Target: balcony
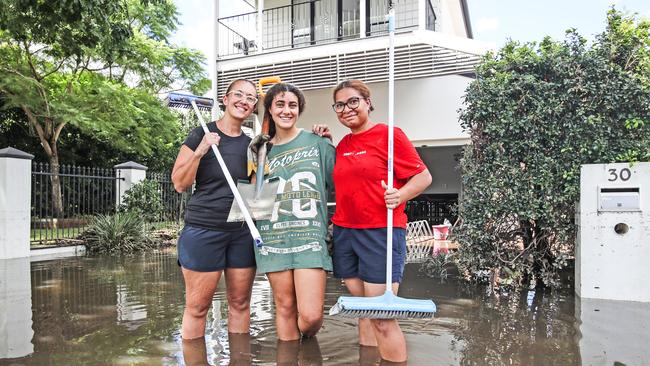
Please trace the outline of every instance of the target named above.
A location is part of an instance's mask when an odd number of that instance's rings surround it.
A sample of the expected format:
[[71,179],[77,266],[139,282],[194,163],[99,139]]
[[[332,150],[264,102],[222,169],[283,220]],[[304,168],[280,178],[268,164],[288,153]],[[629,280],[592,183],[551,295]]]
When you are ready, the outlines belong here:
[[[218,58],[229,58],[331,43],[365,37],[379,37],[387,34],[388,28],[386,17],[388,10],[388,0],[366,0],[365,23],[365,35],[361,34],[362,25],[360,1],[332,0],[311,0],[313,1],[296,2],[290,5],[270,8],[262,10],[261,38],[258,34],[258,11],[218,19],[219,47]],[[395,2],[396,33],[408,32],[418,29],[436,30],[437,19],[433,4],[437,0],[400,0]],[[424,2],[425,14],[421,19],[419,12],[420,1]],[[418,23],[422,18],[425,23],[422,28]]]

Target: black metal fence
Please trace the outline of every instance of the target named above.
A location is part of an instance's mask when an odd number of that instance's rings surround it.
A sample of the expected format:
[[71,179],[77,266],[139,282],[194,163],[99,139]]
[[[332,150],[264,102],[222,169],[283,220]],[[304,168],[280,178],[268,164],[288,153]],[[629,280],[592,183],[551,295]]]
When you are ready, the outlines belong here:
[[72,239],[76,237],[85,229],[93,215],[114,213],[116,205],[116,195],[121,179],[116,178],[113,169],[107,168],[99,168],[64,165],[60,166],[58,175],[60,190],[60,194],[53,190],[54,175],[49,164],[45,163],[33,163],[32,168],[31,219],[31,244],[50,244],[65,239]]
[[454,194],[436,194],[438,195],[423,194],[407,202],[406,208],[405,210],[407,214],[409,223],[412,221],[427,220],[430,225],[436,225],[443,224],[444,220],[447,219],[453,224],[457,218],[452,208],[458,203],[458,195]]
[[156,228],[181,228],[183,218],[186,206],[192,191],[191,188],[182,193],[177,193],[171,180],[171,172],[153,172],[147,171],[147,179],[155,181],[159,184],[162,201],[163,205],[163,209],[159,216],[158,221],[151,224]]
[[[32,168],[31,217],[31,228],[30,237],[32,245],[50,245],[75,239],[88,227],[94,215],[115,213],[117,206],[117,195],[124,178],[117,177],[113,168],[101,168],[64,165],[60,166],[58,175],[60,190],[60,195],[52,187],[55,178],[48,163],[33,163]],[[158,183],[163,206],[158,218],[152,222],[147,223],[149,229],[174,229],[181,227],[186,204],[192,189],[180,194],[175,191],[169,172],[147,172],[147,178]]]

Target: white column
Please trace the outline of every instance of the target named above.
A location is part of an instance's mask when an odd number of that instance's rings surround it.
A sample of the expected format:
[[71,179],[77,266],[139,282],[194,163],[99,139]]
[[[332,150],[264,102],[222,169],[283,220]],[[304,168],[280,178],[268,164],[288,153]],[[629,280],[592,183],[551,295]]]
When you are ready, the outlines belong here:
[[118,180],[116,182],[117,186],[116,193],[116,205],[119,206],[123,201],[124,194],[136,184],[146,179],[146,173],[147,167],[137,163],[131,161],[120,164],[114,166]]
[[366,20],[367,13],[366,4],[366,0],[359,0],[360,6],[359,4],[360,14],[360,38],[365,38],[366,36],[367,31],[366,26],[367,25]]
[[28,257],[8,259],[0,259],[0,359],[7,358],[17,358],[26,356],[34,352],[34,348],[31,342],[34,334],[32,327],[31,275],[30,270],[30,261]]
[[34,155],[9,147],[0,150],[0,259],[30,257],[30,217],[31,195],[31,161]]
[[418,30],[422,31],[426,30],[426,1],[428,0],[418,0]]
[[211,121],[216,121],[219,107],[219,103],[217,95],[218,87],[218,67],[217,62],[219,55],[219,0],[214,0],[214,4],[213,35],[213,49],[214,51],[212,63],[213,67],[212,84],[212,95],[214,103],[211,112]]

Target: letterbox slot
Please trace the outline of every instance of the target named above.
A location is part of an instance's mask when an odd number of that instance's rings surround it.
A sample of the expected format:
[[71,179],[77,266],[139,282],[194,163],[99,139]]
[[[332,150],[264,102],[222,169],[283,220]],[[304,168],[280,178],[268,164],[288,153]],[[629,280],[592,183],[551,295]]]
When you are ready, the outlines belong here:
[[612,193],[616,192],[625,193],[631,193],[636,192],[636,193],[640,192],[638,187],[630,188],[623,188],[617,187],[619,188],[601,188],[601,193]]
[[638,211],[641,209],[640,204],[640,187],[611,187],[603,188],[605,187],[599,189],[599,200],[598,211]]

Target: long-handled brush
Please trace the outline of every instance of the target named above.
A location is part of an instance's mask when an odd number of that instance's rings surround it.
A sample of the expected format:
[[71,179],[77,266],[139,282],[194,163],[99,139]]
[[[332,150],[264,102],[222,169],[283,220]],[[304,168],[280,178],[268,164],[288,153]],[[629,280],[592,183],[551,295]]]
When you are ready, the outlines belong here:
[[[330,315],[337,315],[356,318],[373,318],[380,319],[403,318],[432,318],[436,310],[435,304],[430,300],[406,299],[396,296],[392,290],[392,253],[393,221],[393,209],[387,208],[387,252],[386,275],[386,289],[384,295],[373,297],[362,297],[342,296],[330,310]],[[393,188],[393,171],[394,109],[394,32],[395,28],[394,19],[394,10],[391,5],[388,16],[389,32],[389,100],[388,139],[388,189]]]

